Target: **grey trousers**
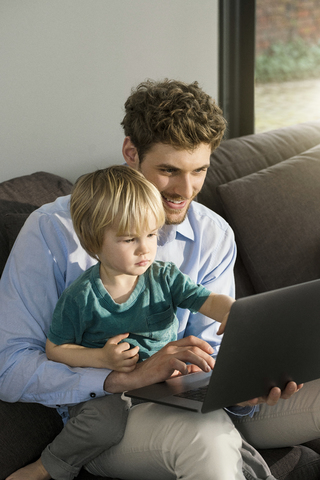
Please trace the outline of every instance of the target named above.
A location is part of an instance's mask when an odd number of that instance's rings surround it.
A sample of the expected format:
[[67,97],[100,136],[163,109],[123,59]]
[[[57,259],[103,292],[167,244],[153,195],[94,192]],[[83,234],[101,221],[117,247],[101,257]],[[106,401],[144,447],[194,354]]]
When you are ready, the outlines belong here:
[[122,399],[121,395],[115,394],[98,398],[85,402],[79,404],[69,408],[70,419],[61,432],[47,448],[42,452],[41,459],[43,464],[46,469],[53,478],[61,480],[72,480],[79,472],[82,466],[86,464],[102,452],[119,443],[123,436],[125,430],[130,402]]
[[301,444],[316,439],[320,438],[320,379],[305,384],[302,389],[287,400],[279,400],[276,406],[260,405],[259,411],[252,417],[233,418],[236,427],[247,441],[256,448],[260,449],[281,448]]
[[233,416],[233,422],[224,411],[220,410],[203,415],[154,404],[137,405],[130,410],[126,430],[123,438],[119,444],[102,453],[85,466],[90,473],[129,480],[174,480],[178,479],[191,480],[231,480],[258,479],[275,480],[263,459],[250,445],[256,448],[281,448],[306,442],[320,437],[320,379],[305,384],[303,388],[288,400],[280,400],[276,406],[260,405],[260,410],[252,418],[248,416],[240,418]]

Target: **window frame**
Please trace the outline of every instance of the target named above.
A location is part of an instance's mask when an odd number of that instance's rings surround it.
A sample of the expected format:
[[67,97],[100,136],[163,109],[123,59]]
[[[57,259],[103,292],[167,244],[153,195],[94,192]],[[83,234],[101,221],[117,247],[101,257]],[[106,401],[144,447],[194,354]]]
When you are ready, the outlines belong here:
[[219,104],[228,123],[225,138],[232,138],[254,133],[254,79],[255,57],[255,40],[256,0],[219,0]]

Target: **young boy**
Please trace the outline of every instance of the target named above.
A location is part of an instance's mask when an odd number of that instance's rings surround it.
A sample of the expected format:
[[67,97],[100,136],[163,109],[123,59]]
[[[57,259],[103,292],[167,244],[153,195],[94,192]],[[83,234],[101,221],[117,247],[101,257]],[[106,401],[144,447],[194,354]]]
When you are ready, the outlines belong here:
[[[114,166],[82,176],[76,184],[71,197],[70,208],[74,227],[83,248],[99,262],[86,271],[63,292],[56,306],[46,346],[48,359],[76,367],[106,368],[123,372],[131,372],[139,361],[144,360],[177,337],[178,321],[175,314],[177,307],[187,308],[193,312],[199,311],[221,323],[218,334],[223,332],[230,308],[234,300],[228,296],[215,294],[195,283],[172,263],[156,262],[158,229],[164,225],[165,217],[161,195],[155,186],[136,170],[123,166]],[[9,477],[16,480],[25,478],[44,479],[51,478],[70,479],[77,475],[81,467],[100,453],[121,440],[115,431],[108,431],[108,418],[112,415],[113,421],[118,407],[119,427],[126,418],[126,409],[121,405],[124,401],[117,395],[108,395],[70,408],[70,419],[60,434],[42,453],[41,459]]]

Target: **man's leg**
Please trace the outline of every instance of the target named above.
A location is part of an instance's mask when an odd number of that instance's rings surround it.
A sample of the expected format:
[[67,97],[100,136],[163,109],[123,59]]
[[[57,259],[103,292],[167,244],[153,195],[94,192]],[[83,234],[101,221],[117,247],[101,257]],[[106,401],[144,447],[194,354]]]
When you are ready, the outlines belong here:
[[222,409],[205,415],[151,403],[137,405],[132,408],[129,413],[126,430],[122,441],[117,445],[104,452],[87,465],[86,469],[93,474],[120,478],[124,480],[151,480],[174,480],[178,479],[193,480],[243,480],[242,467],[242,459],[240,453],[242,442],[241,438],[227,414]]
[[260,411],[256,413],[252,418],[248,417],[234,418],[234,422],[237,428],[248,442],[256,448],[260,449],[279,448],[297,445],[315,439],[320,438],[320,379],[315,381],[306,383],[300,391],[295,394],[288,400],[281,400],[274,406],[260,405]]

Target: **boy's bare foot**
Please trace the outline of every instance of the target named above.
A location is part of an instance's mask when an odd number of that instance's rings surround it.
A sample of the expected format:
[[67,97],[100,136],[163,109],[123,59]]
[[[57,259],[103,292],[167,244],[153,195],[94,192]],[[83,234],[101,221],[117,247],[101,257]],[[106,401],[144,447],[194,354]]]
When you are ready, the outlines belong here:
[[8,480],[50,480],[51,478],[50,474],[46,470],[43,465],[40,458],[39,460],[18,470],[5,479]]

